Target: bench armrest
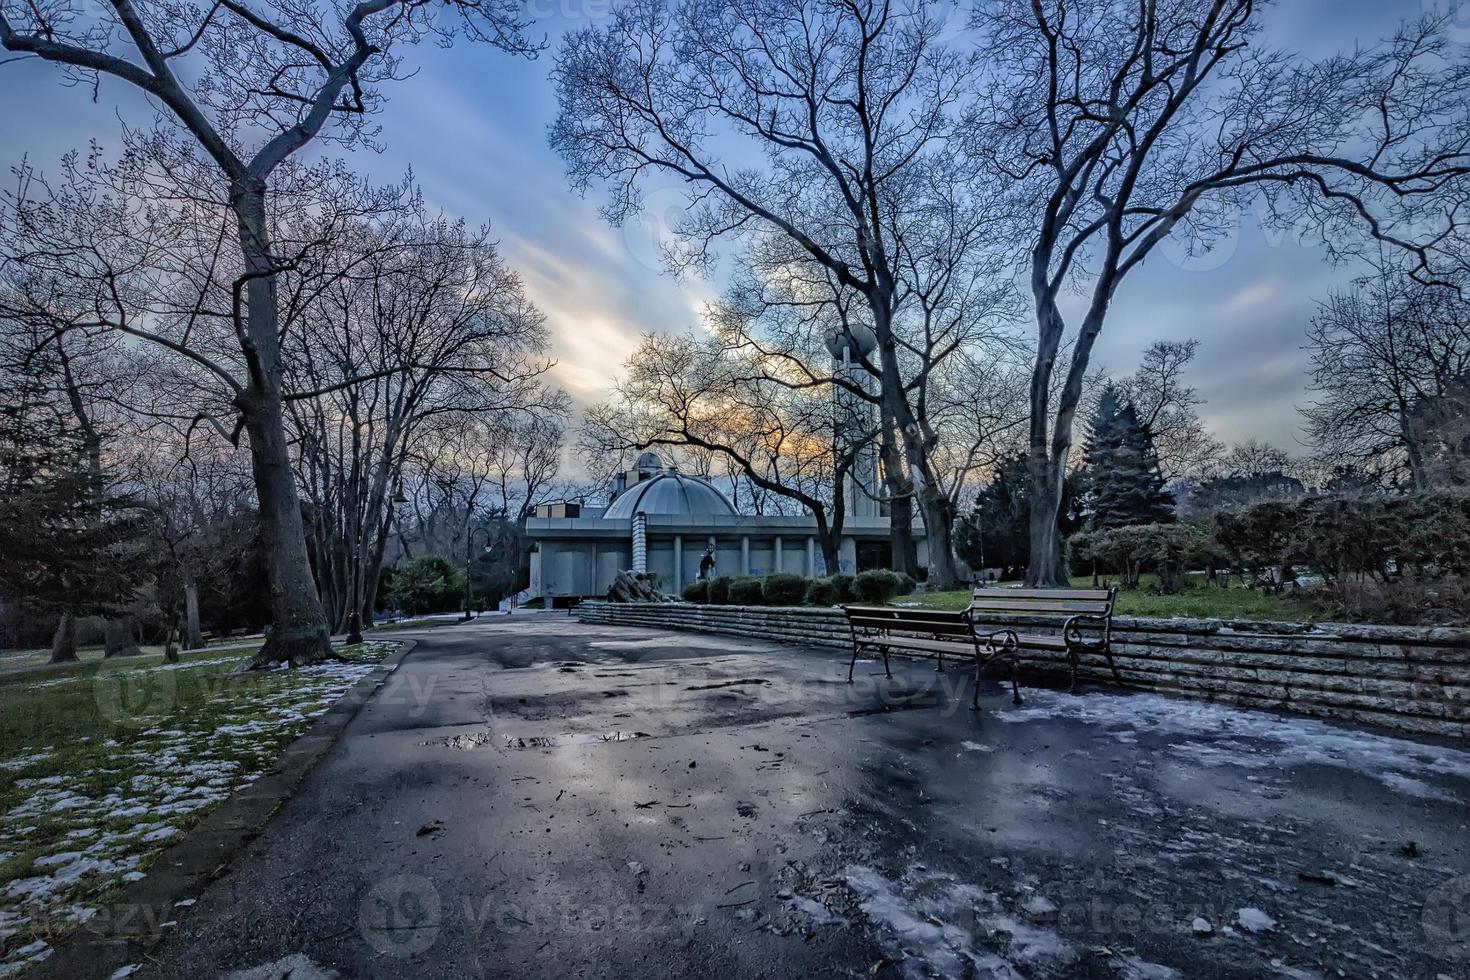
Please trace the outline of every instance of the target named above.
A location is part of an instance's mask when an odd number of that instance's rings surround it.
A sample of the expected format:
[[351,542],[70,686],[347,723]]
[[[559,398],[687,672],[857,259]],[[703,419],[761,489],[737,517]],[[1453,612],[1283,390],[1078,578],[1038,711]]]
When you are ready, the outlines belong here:
[[1069,617],[1063,625],[1063,638],[1069,643],[1083,644],[1087,642],[1081,634],[1084,628],[1102,633],[1101,642],[1105,645],[1110,644],[1111,621],[1111,612],[1104,614],[1079,614]]

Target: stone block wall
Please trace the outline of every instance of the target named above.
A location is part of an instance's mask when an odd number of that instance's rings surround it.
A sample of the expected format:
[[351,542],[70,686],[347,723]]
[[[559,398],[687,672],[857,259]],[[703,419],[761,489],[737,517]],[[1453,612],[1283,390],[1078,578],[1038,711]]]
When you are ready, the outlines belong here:
[[[1343,719],[1417,733],[1470,738],[1470,629],[1137,618],[1115,617],[1112,651],[1126,686],[1243,706],[1283,709],[1318,717]],[[687,604],[614,604],[591,600],[578,607],[582,622],[730,634],[787,643],[849,649],[851,638],[839,609],[714,606]],[[1065,658],[1057,651],[1022,650],[1023,670],[1051,681],[1066,673]],[[1078,678],[1101,683],[1114,683],[1102,656],[1084,656]],[[1055,621],[1008,620],[1036,631],[1054,627]]]

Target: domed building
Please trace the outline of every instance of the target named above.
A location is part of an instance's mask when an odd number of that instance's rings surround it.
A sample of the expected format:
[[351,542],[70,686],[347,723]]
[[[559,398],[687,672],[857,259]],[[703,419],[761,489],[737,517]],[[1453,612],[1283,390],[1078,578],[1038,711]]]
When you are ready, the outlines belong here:
[[[740,515],[721,491],[708,481],[666,466],[656,454],[644,453],[629,472],[615,476],[612,499],[605,509],[567,503],[542,505],[527,522],[527,533],[532,542],[529,598],[542,597],[548,607],[604,594],[620,570],[647,571],[658,575],[663,591],[676,595],[701,575],[763,575],[779,571],[810,577],[828,574],[816,537],[816,522],[812,516]],[[853,512],[863,508],[861,502],[845,516],[839,559],[843,573],[887,564],[888,516]],[[915,528],[920,563],[928,560],[921,527]]]
[[[614,476],[610,501],[604,509],[568,503],[542,505],[527,522],[527,534],[532,542],[530,587],[523,595],[543,598],[547,606],[567,604],[580,598],[604,595],[620,569],[656,573],[663,591],[677,595],[700,575],[763,575],[780,571],[810,577],[891,565],[889,518],[879,502],[876,446],[867,445],[847,474],[837,569],[825,569],[813,515],[777,516],[739,514],[716,485],[667,466],[655,452],[643,452],[629,471]],[[865,387],[868,372],[861,363],[878,344],[871,330],[854,324],[826,339],[834,373],[853,387]],[[843,386],[836,391],[846,419],[866,437],[871,430],[872,405]],[[913,533],[919,566],[928,564],[923,524],[915,522]]]

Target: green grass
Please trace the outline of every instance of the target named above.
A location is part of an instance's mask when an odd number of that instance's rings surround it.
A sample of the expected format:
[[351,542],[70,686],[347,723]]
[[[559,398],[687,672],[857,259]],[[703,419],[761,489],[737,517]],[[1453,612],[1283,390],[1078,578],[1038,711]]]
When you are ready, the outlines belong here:
[[16,935],[0,941],[0,971],[15,960],[14,951],[39,939],[51,942],[69,907],[91,908],[105,902],[134,875],[236,789],[252,781],[360,676],[392,650],[394,644],[379,642],[338,650],[351,663],[304,670],[275,670],[234,676],[233,667],[253,649],[190,651],[178,665],[165,665],[159,657],[115,659],[25,676],[0,676],[0,896],[17,881],[44,885],[50,874],[79,861],[98,865],[73,883],[31,900],[21,894],[0,898],[0,919],[8,913],[24,917]]
[[[1176,617],[1257,620],[1301,621],[1307,618],[1305,611],[1291,597],[1269,595],[1260,590],[1238,587],[1220,588],[1193,581],[1180,593],[1173,595],[1150,594],[1149,589],[1157,584],[1157,577],[1143,576],[1140,589],[1119,590],[1115,611],[1119,615],[1166,618]],[[895,605],[916,605],[922,608],[957,610],[967,608],[971,597],[970,590],[921,593],[893,600]],[[1083,576],[1071,579],[1071,586],[1078,588],[1092,587],[1091,577]]]
[[461,618],[451,619],[443,617],[431,618],[424,617],[420,618],[410,618],[391,623],[376,624],[364,631],[370,633],[390,632],[411,629],[415,630],[457,625],[465,621]]
[[[50,656],[50,649],[36,648],[32,649],[0,651],[0,674],[7,670],[44,665],[48,663]],[[238,638],[231,640],[217,640],[196,651],[189,651],[185,656],[202,653],[217,655],[224,651],[240,651],[253,650],[259,647],[261,641],[258,637],[252,640]],[[164,647],[160,645],[140,645],[141,655],[127,658],[115,658],[107,663],[133,661],[138,662],[162,659]],[[104,662],[102,646],[78,648],[78,661],[74,664],[94,664]]]

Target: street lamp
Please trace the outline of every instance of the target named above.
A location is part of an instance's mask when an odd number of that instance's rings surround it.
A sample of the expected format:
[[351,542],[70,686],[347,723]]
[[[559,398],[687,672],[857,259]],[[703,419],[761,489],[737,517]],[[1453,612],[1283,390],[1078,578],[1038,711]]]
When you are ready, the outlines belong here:
[[485,526],[470,527],[467,533],[465,563],[465,584],[463,617],[462,621],[468,621],[472,618],[471,611],[471,565],[475,532],[484,532],[486,536],[486,549],[488,545],[490,530]]

